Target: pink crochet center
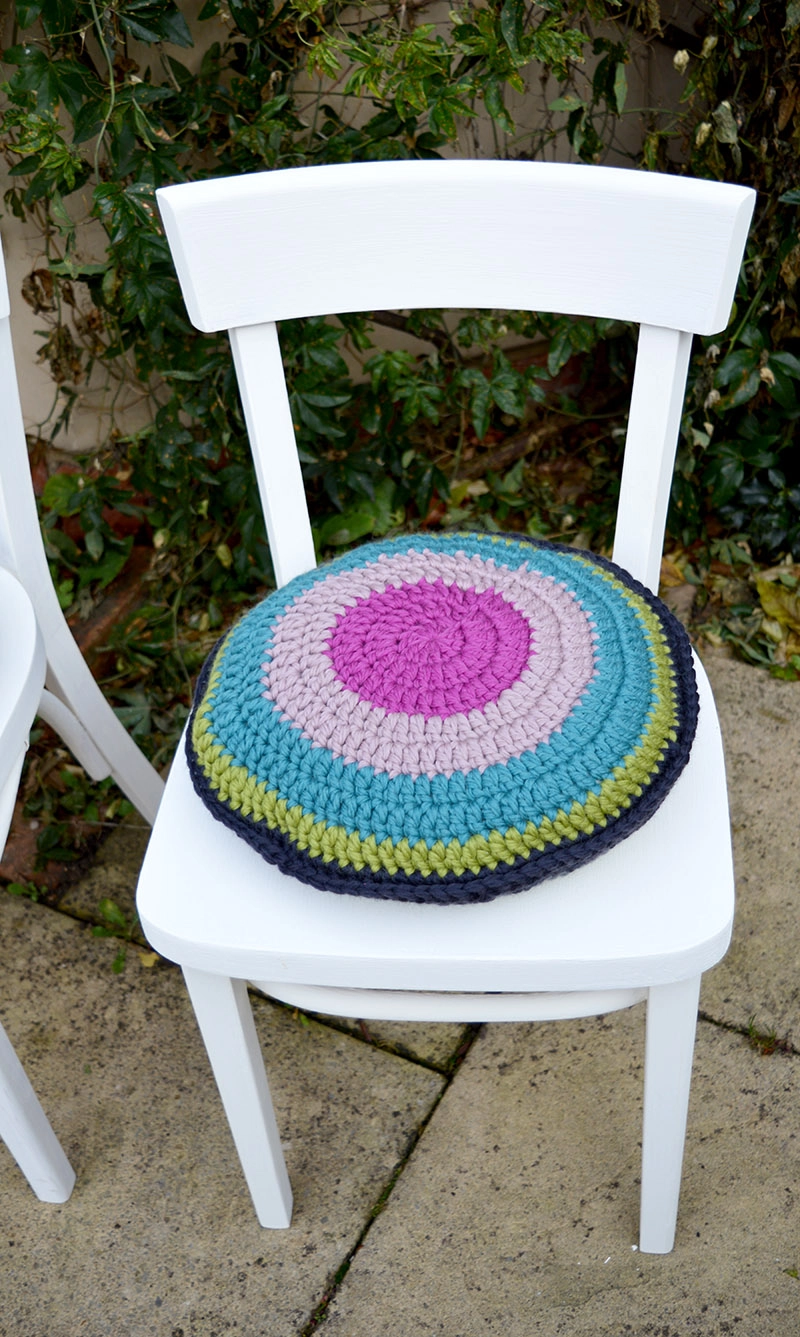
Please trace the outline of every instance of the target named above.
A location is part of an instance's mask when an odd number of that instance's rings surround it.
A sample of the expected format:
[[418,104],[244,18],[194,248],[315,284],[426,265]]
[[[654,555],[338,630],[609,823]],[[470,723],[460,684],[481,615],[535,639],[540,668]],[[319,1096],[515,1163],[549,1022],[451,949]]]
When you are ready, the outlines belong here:
[[479,710],[518,680],[532,652],[530,627],[526,618],[494,590],[478,591],[445,584],[441,578],[433,582],[425,580],[371,593],[339,616],[326,649],[341,683],[361,698],[392,713],[421,714],[427,719]]
[[[594,673],[595,630],[575,596],[566,586],[525,567],[512,569],[481,557],[424,550],[380,557],[358,569],[328,575],[302,594],[274,622],[271,648],[263,665],[264,697],[315,747],[327,747],[337,758],[384,773],[434,776],[502,764],[545,741],[577,705]],[[518,681],[482,709],[444,717],[391,713],[373,706],[341,684],[327,651],[331,634],[341,616],[373,592],[441,578],[447,586],[499,593],[536,628],[536,648]]]

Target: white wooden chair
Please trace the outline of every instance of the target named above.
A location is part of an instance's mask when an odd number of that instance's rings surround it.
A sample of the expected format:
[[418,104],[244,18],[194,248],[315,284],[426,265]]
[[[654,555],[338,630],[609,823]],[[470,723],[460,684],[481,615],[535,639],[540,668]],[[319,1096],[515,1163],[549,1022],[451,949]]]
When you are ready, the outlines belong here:
[[[246,990],[247,980],[290,1005],[354,1017],[461,1021],[546,1020],[604,1013],[648,1000],[640,1248],[665,1253],[673,1246],[701,973],[725,954],[733,917],[733,881],[724,767],[718,724],[706,677],[699,662],[700,721],[689,763],[655,816],[616,847],[566,876],[485,904],[441,907],[332,895],[283,875],[209,815],[192,788],[182,748],[175,759],[141,874],[138,912],[154,949],[181,964],[260,1222],[276,1228],[290,1224],[291,1195]],[[380,308],[494,307],[608,316],[639,323],[640,333],[613,559],[653,590],[657,587],[668,497],[693,332],[718,333],[728,319],[755,196],[745,188],[604,168],[484,162],[423,162],[309,168],[174,186],[159,191],[159,202],[190,317],[201,331],[229,330],[278,583],[314,568],[315,559],[275,323],[285,318]]]
[[111,775],[148,822],[152,823],[164,787],[160,777],[125,730],[98,687],[70,631],[51,580],[41,536],[30,472],[16,376],[10,327],[10,306],[4,266],[0,255],[0,501],[0,565],[16,574],[32,601],[46,652],[46,683],[37,706],[37,713],[62,737],[92,779],[101,780]]
[[[58,732],[94,780],[112,776],[147,820],[153,822],[164,783],[123,728],[95,682],[69,630],[52,583],[43,546],[31,480],[10,334],[10,306],[4,267],[0,255],[0,851],[6,842],[31,725],[37,713]],[[0,1134],[39,1198],[61,1203],[70,1197],[75,1177],[4,1030],[0,1029]]]
[[[0,568],[0,852],[7,837],[31,725],[38,708],[45,677],[46,662],[44,646],[31,602],[22,586],[11,574]],[[36,1194],[43,1201],[62,1203],[69,1198],[76,1178],[6,1034],[0,1026],[0,1135]]]

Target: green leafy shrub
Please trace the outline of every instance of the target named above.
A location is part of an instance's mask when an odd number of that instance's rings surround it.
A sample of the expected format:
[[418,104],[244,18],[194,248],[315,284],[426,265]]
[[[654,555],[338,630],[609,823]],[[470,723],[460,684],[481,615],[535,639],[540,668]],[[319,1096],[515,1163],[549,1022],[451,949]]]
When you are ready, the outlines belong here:
[[[616,3],[465,5],[443,30],[392,11],[379,19],[364,5],[362,23],[341,25],[344,4],[204,4],[196,28],[200,39],[209,26],[217,36],[191,68],[178,57],[194,42],[181,10],[169,0],[122,0],[100,8],[93,0],[33,0],[17,4],[18,38],[8,51],[1,134],[13,181],[5,206],[39,225],[48,262],[29,277],[25,293],[47,324],[42,352],[60,392],[46,432],[57,439],[89,378],[135,384],[152,405],[145,429],[127,435],[114,423],[98,470],[48,482],[44,497],[51,553],[70,574],[62,583],[66,598],[92,578],[104,582],[123,565],[131,542],[108,523],[107,510],[146,500],[142,514],[161,554],[181,554],[173,574],[184,581],[201,572],[214,591],[265,582],[270,569],[225,339],[198,337],[188,325],[154,204],[157,186],[187,177],[355,159],[437,156],[483,108],[503,135],[514,134],[506,96],[524,87],[522,73],[535,62],[564,82],[589,41],[581,25],[616,11]],[[400,320],[431,352],[374,352],[370,320],[302,321],[283,330],[295,422],[321,545],[336,544],[385,530],[399,519],[424,519],[435,494],[446,498],[451,471],[430,455],[428,429],[437,428],[460,461],[467,431],[480,442],[493,427],[520,421],[543,394],[547,368],[520,370],[493,346],[499,330],[514,328],[533,336],[544,328],[532,318],[475,316],[450,330],[437,312]],[[594,331],[561,323],[549,364],[556,372],[574,347],[592,345]],[[104,254],[88,251],[83,231],[99,223],[105,233]],[[342,347],[363,364],[363,382],[350,374]],[[59,521],[76,521],[71,534]]]
[[800,137],[798,65],[800,58],[800,5],[717,0],[710,11],[707,30],[690,54],[681,123],[688,170],[697,175],[742,182],[758,189],[759,197],[732,320],[724,336],[705,340],[695,359],[674,496],[673,529],[692,538],[710,522],[713,532],[744,533],[763,556],[800,552],[800,457],[794,441],[800,410],[800,326],[797,281],[800,276]]
[[[753,183],[761,196],[733,320],[726,335],[697,344],[670,522],[678,540],[747,532],[756,548],[771,555],[800,549],[800,466],[793,446],[800,358],[796,285],[800,276],[798,4],[712,0],[699,34],[662,33],[658,4],[623,5],[620,0],[517,0],[459,6],[444,23],[426,23],[426,4],[351,7],[319,0],[207,0],[191,28],[173,0],[17,0],[15,38],[4,54],[0,133],[12,176],[5,207],[39,228],[44,258],[25,281],[25,296],[44,324],[41,352],[58,392],[40,435],[58,444],[85,386],[107,383],[112,404],[133,391],[149,408],[135,432],[112,412],[106,445],[78,470],[50,477],[43,496],[46,538],[65,605],[109,581],[124,566],[134,540],[152,545],[158,591],[150,624],[118,649],[118,685],[136,712],[141,674],[151,678],[171,626],[179,681],[187,681],[231,602],[270,580],[271,571],[226,340],[196,334],[188,323],[153,200],[158,185],[189,178],[318,163],[486,151],[509,157],[552,155],[567,140],[576,159],[594,163],[615,149],[621,117],[637,118],[643,166]],[[606,543],[622,426],[619,405],[631,368],[631,333],[610,323],[487,311],[450,317],[426,311],[286,323],[282,329],[293,413],[319,547],[335,547],[404,524],[472,523],[514,527]],[[630,59],[661,36],[687,44],[674,55],[685,93],[673,108],[629,107]],[[547,100],[533,128],[514,123],[516,97],[546,84]],[[503,336],[542,341],[542,356],[531,359],[503,350]],[[387,351],[379,337],[385,324],[418,341]],[[542,414],[556,408],[565,432],[541,434]],[[579,418],[579,391],[588,389],[589,413]],[[541,442],[531,454],[523,426]]]

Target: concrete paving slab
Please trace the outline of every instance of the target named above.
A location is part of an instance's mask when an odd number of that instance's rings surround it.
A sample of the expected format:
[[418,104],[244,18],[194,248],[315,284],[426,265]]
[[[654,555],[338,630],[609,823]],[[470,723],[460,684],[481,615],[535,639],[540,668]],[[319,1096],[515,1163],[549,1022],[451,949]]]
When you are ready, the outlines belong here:
[[704,658],[718,704],[724,740],[731,806],[737,888],[737,908],[733,939],[728,955],[705,979],[700,1006],[716,1019],[737,1026],[746,1026],[751,1015],[758,1030],[792,1036],[800,1047],[800,917],[797,910],[800,885],[800,811],[797,776],[800,763],[800,684],[773,679],[765,672],[715,653]]
[[85,927],[50,909],[0,895],[0,1015],[79,1177],[71,1200],[61,1207],[36,1200],[4,1147],[0,1146],[0,1190],[3,1206],[0,1252],[0,1337],[106,1337],[110,1333],[134,1337],[205,1337],[235,1331],[251,1337],[289,1337],[302,1331],[362,1229],[376,1200],[443,1086],[440,1076],[258,999],[255,1008],[295,1194],[295,1217],[290,1231],[265,1231],[257,1225],[179,972],[164,966],[146,969],[134,948],[122,975],[111,973],[117,943],[92,937]]
[[778,1053],[764,1059],[738,1035],[704,1022],[700,1025],[676,1252],[666,1257],[640,1255],[637,1250],[643,1008],[602,1019],[537,1026],[489,1026],[466,1058],[355,1259],[320,1328],[321,1337],[424,1337],[485,1337],[559,1337],[722,1337],[790,1337],[800,1326],[800,1215],[796,1198],[800,1174],[800,1058]]

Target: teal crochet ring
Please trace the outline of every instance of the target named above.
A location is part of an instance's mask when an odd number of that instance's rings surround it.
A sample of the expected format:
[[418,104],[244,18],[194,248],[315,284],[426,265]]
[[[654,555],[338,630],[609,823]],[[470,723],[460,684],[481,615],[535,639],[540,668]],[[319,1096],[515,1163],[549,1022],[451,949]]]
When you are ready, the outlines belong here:
[[571,870],[635,831],[657,809],[688,760],[699,708],[690,646],[684,628],[655,596],[614,564],[585,552],[511,535],[460,533],[395,538],[363,546],[287,584],[245,615],[214,650],[200,678],[186,742],[194,787],[212,813],[281,870],[319,888],[347,894],[443,904],[487,900]]

